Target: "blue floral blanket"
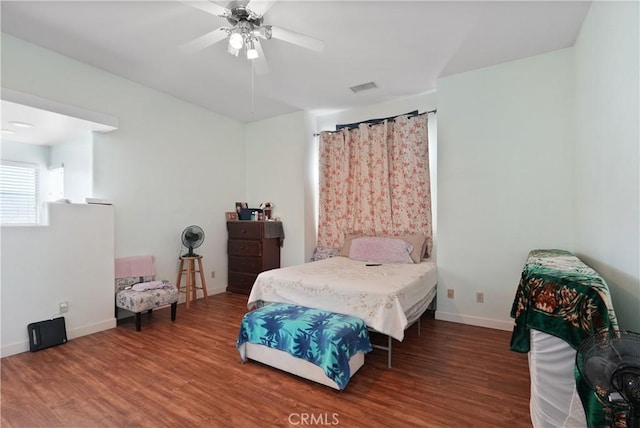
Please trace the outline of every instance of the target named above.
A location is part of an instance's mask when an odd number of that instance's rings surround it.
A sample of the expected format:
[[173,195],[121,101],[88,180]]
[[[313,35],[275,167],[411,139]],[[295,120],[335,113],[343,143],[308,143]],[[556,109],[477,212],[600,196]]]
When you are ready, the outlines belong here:
[[365,322],[359,318],[290,304],[272,303],[244,315],[237,341],[237,345],[244,363],[246,359],[243,346],[246,342],[262,345],[286,352],[295,357],[301,358],[322,368],[328,377],[334,381],[341,390],[345,388],[350,378],[349,359],[359,352],[369,353],[372,349]]

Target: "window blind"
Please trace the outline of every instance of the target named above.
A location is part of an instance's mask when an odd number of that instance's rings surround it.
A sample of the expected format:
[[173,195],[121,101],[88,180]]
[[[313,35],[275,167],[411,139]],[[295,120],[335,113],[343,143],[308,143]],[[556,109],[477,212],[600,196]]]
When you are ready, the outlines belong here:
[[0,168],[0,218],[2,224],[36,224],[38,221],[38,206],[39,202],[38,193],[39,168],[36,164],[2,161]]

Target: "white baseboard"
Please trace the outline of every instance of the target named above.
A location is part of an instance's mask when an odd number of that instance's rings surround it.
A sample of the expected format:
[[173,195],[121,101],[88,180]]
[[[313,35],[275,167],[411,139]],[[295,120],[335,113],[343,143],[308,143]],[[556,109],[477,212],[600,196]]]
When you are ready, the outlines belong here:
[[[71,329],[67,331],[67,337],[69,340],[83,336],[95,333],[116,327],[116,322],[115,317],[104,321]],[[0,350],[0,357],[4,358],[13,355],[29,351],[29,340],[23,341],[3,346]]]
[[509,331],[513,331],[513,321],[507,321],[485,318],[468,315],[451,313],[436,311],[435,315],[435,319],[440,320],[453,322],[482,327],[495,329]]
[[213,288],[208,288],[208,290],[209,296],[217,294],[225,293],[226,291],[226,286],[222,285],[221,286],[211,287]]
[[13,355],[29,351],[29,344],[28,340],[16,343],[3,346],[0,350],[0,357],[4,358]]
[[117,324],[115,317],[107,320],[92,324],[83,326],[68,330],[67,335],[68,339],[72,339],[91,334],[110,329],[115,328]]
[[[217,287],[207,287],[208,297],[216,294],[224,293],[226,290],[224,286]],[[179,298],[178,303],[186,303],[186,295],[184,291],[184,287],[181,287],[181,291],[179,294]],[[201,300],[204,296],[203,290],[199,288],[196,291],[196,298]]]

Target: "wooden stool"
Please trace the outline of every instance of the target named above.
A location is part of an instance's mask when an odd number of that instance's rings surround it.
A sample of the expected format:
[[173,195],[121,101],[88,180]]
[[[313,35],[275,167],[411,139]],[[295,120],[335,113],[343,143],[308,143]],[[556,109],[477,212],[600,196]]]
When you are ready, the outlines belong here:
[[[197,289],[202,289],[204,297],[205,303],[208,304],[208,297],[204,273],[202,265],[202,256],[195,256],[191,257],[183,256],[180,259],[180,263],[178,277],[176,283],[179,293],[181,290],[181,282],[183,274],[186,274],[186,283],[185,287],[186,299],[186,309],[189,309],[191,300],[196,301],[197,297]],[[196,273],[199,273],[201,284],[200,288],[197,286]],[[196,259],[198,263],[198,269],[195,268],[195,263]],[[186,269],[184,265],[186,260]]]

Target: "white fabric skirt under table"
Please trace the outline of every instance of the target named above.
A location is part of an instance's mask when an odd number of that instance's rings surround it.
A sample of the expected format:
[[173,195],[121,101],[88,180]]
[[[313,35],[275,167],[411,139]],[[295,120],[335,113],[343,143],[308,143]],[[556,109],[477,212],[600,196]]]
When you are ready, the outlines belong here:
[[576,351],[563,340],[552,335],[531,329],[530,338],[531,347],[528,356],[531,385],[530,414],[534,428],[582,428],[587,426],[585,413],[575,385],[574,369],[575,365]]

